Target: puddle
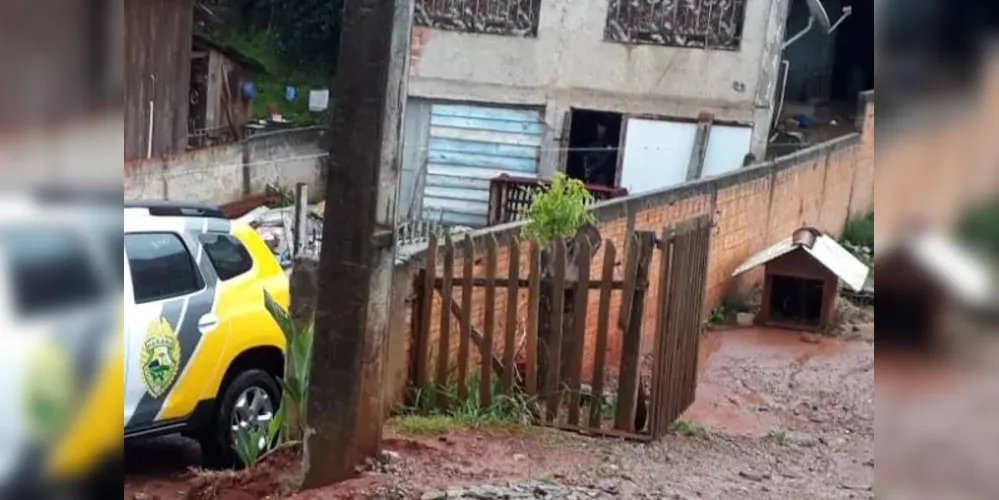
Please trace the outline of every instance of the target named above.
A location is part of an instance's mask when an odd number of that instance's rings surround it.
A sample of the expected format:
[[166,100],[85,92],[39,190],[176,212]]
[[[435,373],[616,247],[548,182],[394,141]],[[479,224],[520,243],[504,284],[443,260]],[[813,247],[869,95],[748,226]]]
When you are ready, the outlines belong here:
[[801,333],[791,330],[760,328],[748,328],[726,331],[710,331],[702,340],[699,361],[699,383],[695,402],[682,417],[711,429],[732,435],[764,436],[774,429],[788,426],[769,394],[765,386],[794,377],[809,361],[818,358],[834,359],[856,348],[870,348],[863,342],[849,342],[822,337],[815,343],[803,342]]

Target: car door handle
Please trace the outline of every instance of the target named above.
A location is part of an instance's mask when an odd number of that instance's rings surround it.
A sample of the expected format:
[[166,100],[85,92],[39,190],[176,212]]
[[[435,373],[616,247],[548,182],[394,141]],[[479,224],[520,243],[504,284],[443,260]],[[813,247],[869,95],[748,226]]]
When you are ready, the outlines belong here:
[[199,331],[203,334],[207,334],[212,332],[218,327],[219,321],[217,316],[213,314],[206,314],[199,319],[198,325]]

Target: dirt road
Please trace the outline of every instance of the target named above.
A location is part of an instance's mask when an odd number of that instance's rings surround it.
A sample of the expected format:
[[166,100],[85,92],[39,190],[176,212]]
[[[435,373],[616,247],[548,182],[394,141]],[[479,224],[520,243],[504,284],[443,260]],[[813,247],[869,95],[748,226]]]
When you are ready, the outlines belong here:
[[[508,433],[466,431],[442,437],[387,437],[385,462],[375,465],[375,473],[327,490],[299,493],[296,500],[347,498],[537,498],[788,499],[873,499],[874,469],[874,361],[873,326],[854,332],[854,340],[823,339],[817,343],[803,342],[797,333],[777,330],[740,330],[710,333],[705,340],[698,400],[684,417],[691,429],[708,431],[708,437],[672,435],[657,444],[639,444],[537,429]],[[132,476],[125,498],[156,498],[150,495],[140,497],[146,481]]]

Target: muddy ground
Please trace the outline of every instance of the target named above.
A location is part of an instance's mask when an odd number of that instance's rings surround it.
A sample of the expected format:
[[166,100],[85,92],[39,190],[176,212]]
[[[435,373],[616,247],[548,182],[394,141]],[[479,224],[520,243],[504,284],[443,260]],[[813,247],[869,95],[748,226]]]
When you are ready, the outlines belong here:
[[[298,493],[296,500],[347,498],[444,498],[447,490],[457,497],[459,488],[477,486],[462,498],[558,498],[769,499],[773,498],[850,499],[874,498],[874,349],[873,325],[850,330],[849,339],[803,339],[791,331],[751,329],[709,332],[703,343],[702,373],[696,402],[683,417],[694,430],[705,429],[708,437],[672,435],[656,444],[643,444],[537,429],[514,431],[464,431],[442,436],[402,437],[389,433],[384,447],[390,452],[363,477],[326,490]],[[203,494],[193,496],[186,467],[197,464],[197,447],[178,439],[146,443],[130,450],[125,490],[125,499],[212,498]],[[248,485],[243,495],[220,493],[213,497],[223,499],[266,498],[259,485]]]

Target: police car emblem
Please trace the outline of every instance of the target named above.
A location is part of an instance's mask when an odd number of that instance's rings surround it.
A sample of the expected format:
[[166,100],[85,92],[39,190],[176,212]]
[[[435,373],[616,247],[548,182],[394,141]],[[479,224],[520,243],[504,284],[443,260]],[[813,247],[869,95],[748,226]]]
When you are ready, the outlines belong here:
[[171,325],[165,319],[161,318],[150,324],[140,352],[140,361],[142,368],[142,377],[148,394],[154,398],[158,398],[165,394],[174,382],[178,374],[181,357],[181,349],[179,341]]

